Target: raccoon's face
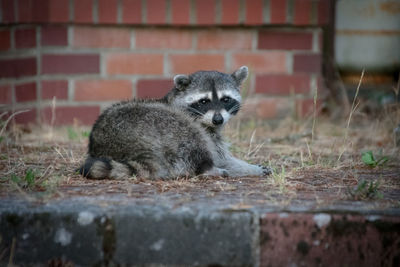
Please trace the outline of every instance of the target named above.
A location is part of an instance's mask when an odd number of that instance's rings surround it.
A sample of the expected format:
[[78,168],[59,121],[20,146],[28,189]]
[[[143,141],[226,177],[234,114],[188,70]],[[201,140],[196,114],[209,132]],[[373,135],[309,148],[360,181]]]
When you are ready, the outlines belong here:
[[172,92],[166,96],[169,103],[180,108],[201,122],[204,126],[217,128],[222,126],[229,120],[231,116],[236,115],[240,108],[241,103],[240,86],[247,77],[248,73],[248,68],[244,65],[232,74],[227,74],[214,71],[199,71],[188,76],[184,75],[178,75],[174,77],[174,81],[175,87]]

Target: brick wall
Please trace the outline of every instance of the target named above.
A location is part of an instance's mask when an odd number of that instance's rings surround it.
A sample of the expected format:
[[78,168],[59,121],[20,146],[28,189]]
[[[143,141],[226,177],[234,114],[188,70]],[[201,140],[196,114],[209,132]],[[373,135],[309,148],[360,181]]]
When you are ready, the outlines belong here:
[[312,110],[314,90],[322,91],[323,83],[321,68],[324,25],[329,24],[328,11],[331,0],[132,0],[0,0],[0,102],[2,108],[14,111],[28,109],[28,112],[17,115],[14,120],[19,123],[39,122],[61,124],[70,124],[76,122],[91,124],[102,109],[113,102],[134,97],[161,97],[172,87],[172,77],[179,73],[189,73],[200,69],[230,72],[242,65],[249,66],[251,74],[246,86],[246,92],[249,96],[245,110],[249,114],[265,118],[281,117],[295,111],[302,117]]

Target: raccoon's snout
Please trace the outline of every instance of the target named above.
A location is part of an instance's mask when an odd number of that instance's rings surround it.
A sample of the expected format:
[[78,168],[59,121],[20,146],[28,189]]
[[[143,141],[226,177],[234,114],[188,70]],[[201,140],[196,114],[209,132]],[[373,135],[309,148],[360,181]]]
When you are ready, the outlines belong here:
[[221,125],[224,121],[224,120],[221,114],[219,113],[215,113],[213,117],[212,118],[212,123],[215,125]]

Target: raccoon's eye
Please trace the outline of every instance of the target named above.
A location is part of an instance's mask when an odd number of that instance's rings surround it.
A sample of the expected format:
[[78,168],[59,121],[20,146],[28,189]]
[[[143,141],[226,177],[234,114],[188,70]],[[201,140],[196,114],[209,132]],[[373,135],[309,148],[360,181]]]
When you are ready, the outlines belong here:
[[225,97],[221,98],[221,101],[226,103],[230,101],[231,99],[231,98],[227,96],[223,96]]
[[201,104],[205,104],[211,101],[207,98],[202,98],[204,99],[200,99],[199,102]]

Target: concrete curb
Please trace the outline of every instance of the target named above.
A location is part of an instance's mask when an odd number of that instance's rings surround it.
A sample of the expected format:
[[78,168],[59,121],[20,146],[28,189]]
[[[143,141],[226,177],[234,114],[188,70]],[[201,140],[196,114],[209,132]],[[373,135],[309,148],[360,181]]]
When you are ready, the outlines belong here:
[[46,264],[50,262],[59,261],[71,262],[82,266],[127,264],[132,265],[160,264],[173,265],[196,265],[253,266],[257,265],[258,257],[256,253],[258,244],[258,221],[254,220],[255,216],[251,211],[226,212],[210,209],[196,210],[183,207],[175,209],[159,206],[132,205],[112,206],[98,206],[86,203],[82,200],[71,200],[46,205],[32,206],[22,202],[7,205],[3,202],[0,206],[0,232],[2,241],[0,245],[7,250],[0,263],[7,263],[12,249],[12,261],[17,264]]
[[129,265],[152,266],[156,265],[225,266],[352,266],[400,266],[400,218],[397,211],[391,210],[391,216],[376,212],[355,215],[352,211],[313,213],[303,211],[299,212],[263,211],[259,209],[229,209],[210,205],[188,206],[146,205],[131,201],[120,203],[101,201],[101,198],[88,198],[77,197],[68,199],[52,201],[46,204],[39,204],[13,199],[3,199],[0,204],[0,265],[5,265],[10,262],[20,265],[48,265],[67,266],[71,264],[78,266],[106,266]]

